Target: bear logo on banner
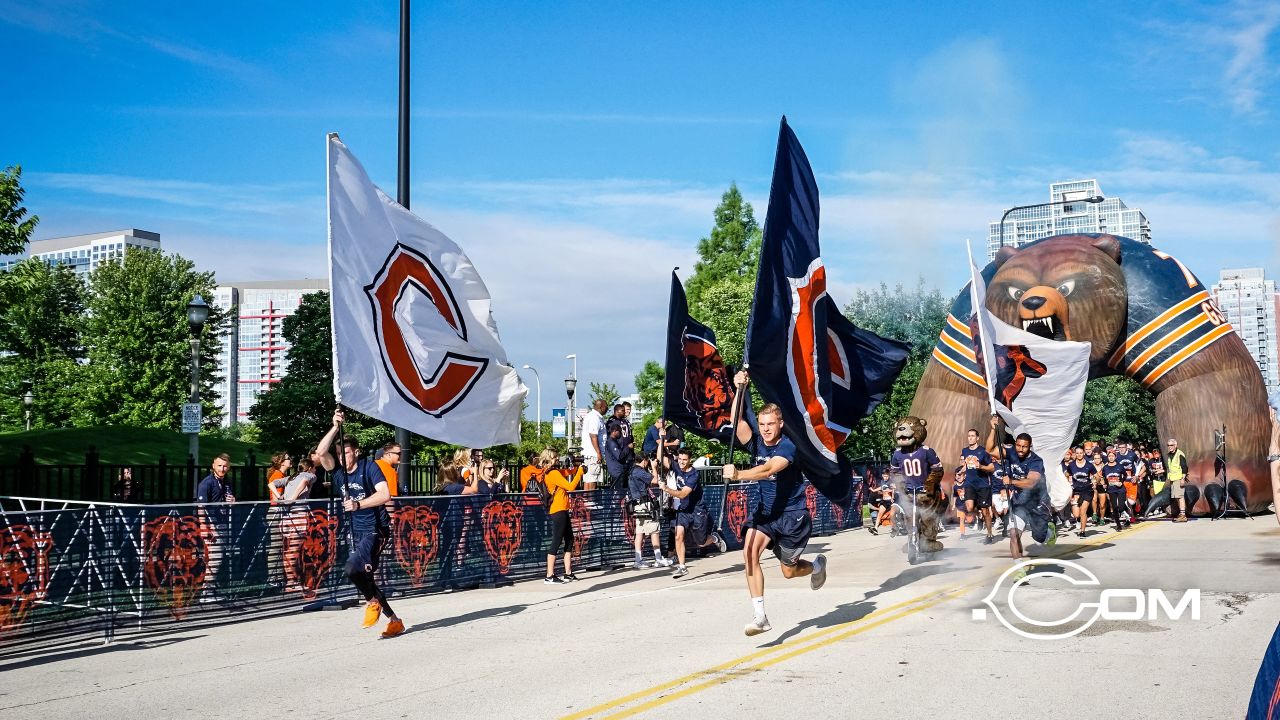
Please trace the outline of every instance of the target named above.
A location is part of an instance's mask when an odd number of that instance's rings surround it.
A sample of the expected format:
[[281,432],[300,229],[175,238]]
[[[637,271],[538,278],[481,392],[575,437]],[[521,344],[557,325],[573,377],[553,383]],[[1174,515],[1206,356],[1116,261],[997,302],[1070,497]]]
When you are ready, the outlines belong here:
[[812,484],[806,483],[804,491],[806,507],[812,521],[817,521],[817,490]]
[[304,589],[304,596],[312,598],[323,582],[326,574],[333,565],[335,557],[337,519],[321,508],[315,508],[307,515],[305,533],[302,539],[298,556],[296,569],[298,580]]
[[160,602],[166,606],[174,619],[183,620],[189,607],[203,587],[209,567],[209,550],[199,520],[193,516],[164,516],[148,521],[141,530],[141,542],[144,554],[143,571],[145,581]]
[[623,527],[623,531],[629,545],[633,545],[635,538],[635,516],[628,498],[624,495],[620,500],[621,511],[620,515]]
[[428,505],[405,505],[397,509],[393,529],[393,543],[396,559],[408,575],[412,586],[416,588],[423,585],[430,565],[436,559],[439,549],[440,533],[439,529],[440,515]]
[[49,577],[49,558],[52,542],[49,534],[35,531],[26,525],[13,525],[0,529],[0,637],[23,624],[29,611],[36,601],[45,598]]
[[572,557],[575,562],[585,549],[592,533],[592,518],[590,508],[582,497],[575,495],[569,499],[571,524],[574,536],[572,551]]
[[741,538],[743,527],[747,519],[748,511],[746,494],[740,490],[733,490],[728,493],[726,500],[728,523],[735,537]]
[[495,501],[486,505],[482,512],[483,535],[485,547],[489,555],[497,564],[499,574],[507,574],[510,570],[510,566],[521,544],[523,512],[516,504],[509,501]]

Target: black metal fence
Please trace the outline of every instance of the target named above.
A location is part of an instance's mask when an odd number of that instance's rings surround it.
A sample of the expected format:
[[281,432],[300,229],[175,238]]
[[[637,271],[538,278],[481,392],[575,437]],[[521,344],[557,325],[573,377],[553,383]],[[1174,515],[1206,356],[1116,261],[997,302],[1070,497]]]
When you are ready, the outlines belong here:
[[[356,598],[342,571],[349,545],[341,503],[332,499],[299,502],[287,507],[244,501],[227,505],[132,505],[36,500],[0,497],[0,656],[71,641],[261,617]],[[380,582],[398,594],[418,594],[494,585],[544,576],[545,548],[551,529],[547,514],[534,496],[517,494],[496,496],[400,497],[395,502],[392,541],[383,556]],[[571,493],[575,569],[609,568],[632,560],[634,527],[622,491],[609,489]],[[756,485],[706,486],[704,494],[715,527],[727,489],[723,534],[730,548],[739,549],[738,537],[756,499]],[[816,536],[861,526],[862,483],[855,482],[855,508],[846,515],[809,486],[807,498]],[[663,542],[670,542],[665,520]]]

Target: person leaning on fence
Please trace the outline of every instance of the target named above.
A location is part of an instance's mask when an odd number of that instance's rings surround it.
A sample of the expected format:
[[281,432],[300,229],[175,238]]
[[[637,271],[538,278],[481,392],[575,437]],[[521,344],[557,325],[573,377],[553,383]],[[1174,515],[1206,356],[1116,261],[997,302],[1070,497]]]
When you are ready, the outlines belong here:
[[477,493],[486,496],[492,496],[506,492],[507,488],[506,483],[510,473],[505,469],[498,470],[496,463],[492,458],[485,457],[480,461],[477,484]]
[[277,504],[281,498],[283,489],[287,483],[289,472],[292,467],[292,459],[288,453],[280,452],[272,456],[267,478],[267,486],[268,498],[271,505]]
[[211,505],[227,504],[236,502],[227,474],[230,467],[230,455],[223,453],[216,456],[211,463],[211,473],[201,480],[197,487],[196,504],[200,506],[198,510],[200,519],[201,532],[205,540],[209,558],[207,575],[211,580],[210,585],[215,585],[223,554],[221,532],[230,533],[230,509],[226,507],[207,507]]
[[310,514],[310,506],[305,502],[310,496],[311,489],[316,479],[315,464],[308,456],[297,461],[298,472],[287,480],[280,501],[283,511],[280,527],[286,592],[300,592],[304,598],[310,599],[316,596],[315,589],[306,587],[299,582],[299,553],[308,529]]
[[643,458],[632,469],[628,479],[628,499],[634,520],[634,569],[643,569],[650,566],[645,562],[642,550],[645,537],[649,538],[654,557],[654,565],[661,567],[668,567],[672,565],[671,561],[663,556],[659,534],[660,528],[659,518],[661,510],[654,493],[660,484],[651,471],[651,459]]
[[432,494],[441,495],[473,495],[479,492],[477,472],[472,472],[469,462],[469,451],[465,450],[456,451],[453,457],[445,462],[439,469],[439,480]]
[[[542,478],[551,497],[547,510],[552,527],[551,540],[547,552],[546,583],[566,583],[579,580],[572,570],[572,550],[574,538],[570,518],[568,493],[578,489],[582,476],[576,473],[572,479],[567,478],[562,470],[552,467],[556,462],[556,453],[549,449],[540,456],[540,460],[548,469]],[[555,576],[555,562],[557,552],[563,551],[564,572],[562,576]]]
[[390,537],[390,517],[385,506],[390,499],[390,493],[380,468],[371,460],[359,457],[359,446],[356,440],[348,438],[339,443],[340,464],[328,453],[344,419],[340,408],[334,414],[332,427],[316,447],[324,468],[332,473],[334,485],[340,489],[351,532],[351,546],[345,569],[348,578],[367,600],[362,627],[368,628],[376,624],[380,615],[385,614],[389,620],[382,637],[393,637],[404,632],[404,624],[395,614],[375,580],[382,552]]
[[602,463],[603,445],[601,436],[604,426],[604,412],[607,408],[607,403],[602,399],[597,399],[593,404],[592,410],[583,418],[580,438],[583,456],[586,464],[585,481],[585,489],[592,490],[602,481],[603,469]]

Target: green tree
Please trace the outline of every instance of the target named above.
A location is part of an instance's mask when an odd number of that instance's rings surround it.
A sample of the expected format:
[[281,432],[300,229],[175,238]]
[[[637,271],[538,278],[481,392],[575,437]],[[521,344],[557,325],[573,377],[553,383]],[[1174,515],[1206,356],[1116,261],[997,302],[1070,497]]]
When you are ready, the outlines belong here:
[[731,185],[714,211],[714,226],[708,236],[701,239],[698,244],[699,261],[695,264],[695,271],[686,285],[690,308],[700,310],[705,290],[725,277],[748,278],[752,285],[758,268],[762,234],[761,229],[755,220],[752,206],[744,200],[735,183]]
[[609,415],[612,411],[612,406],[621,397],[617,390],[615,385],[611,383],[605,383],[589,382],[591,403],[593,403],[598,400],[604,400],[609,407],[609,411],[604,414]]
[[82,355],[80,331],[84,306],[83,284],[68,267],[50,265],[39,259],[27,259],[0,275],[0,419],[0,425],[13,428],[23,426],[22,395],[30,389],[35,400],[31,407],[33,427],[64,427],[74,424],[80,409],[78,386],[82,367],[76,362]]
[[754,271],[750,277],[727,276],[720,279],[709,285],[703,293],[699,311],[694,317],[715,331],[718,349],[724,362],[732,368],[740,368],[743,361],[746,331],[753,299],[755,276]]
[[[180,429],[180,405],[189,398],[190,356],[187,305],[195,294],[210,298],[216,284],[212,272],[197,272],[193,263],[179,256],[129,248],[122,259],[102,264],[90,275],[83,338],[89,361],[83,390],[87,411],[94,424]],[[221,411],[214,400],[213,385],[220,377],[219,348],[229,317],[229,311],[212,306],[200,346],[200,391],[204,406],[205,426],[211,429],[218,425]]]
[[635,377],[634,382],[641,406],[647,409],[646,414],[641,418],[639,427],[646,428],[657,418],[662,414],[665,377],[663,366],[657,362],[650,360],[645,363],[641,370]]
[[12,166],[0,171],[0,255],[17,254],[24,251],[28,243],[30,236],[39,222],[39,217],[34,215],[27,218],[27,209],[22,205],[25,195],[25,191],[21,183],[22,166]]
[[1087,385],[1075,443],[1091,440],[1107,442],[1120,438],[1135,442],[1157,440],[1154,396],[1132,379],[1122,376],[1113,376],[1091,380]]

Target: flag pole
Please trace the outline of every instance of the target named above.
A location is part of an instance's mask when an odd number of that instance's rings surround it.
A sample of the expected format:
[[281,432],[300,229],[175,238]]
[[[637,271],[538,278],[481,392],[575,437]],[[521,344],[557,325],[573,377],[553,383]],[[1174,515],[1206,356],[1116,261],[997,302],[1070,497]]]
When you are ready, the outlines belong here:
[[[410,81],[410,53],[409,49],[410,27],[410,0],[400,0],[399,76],[397,195],[397,202],[407,210],[410,206],[410,120],[409,103]],[[396,443],[400,446],[401,450],[396,470],[398,477],[410,480],[411,436],[406,428],[397,426],[394,430]]]

